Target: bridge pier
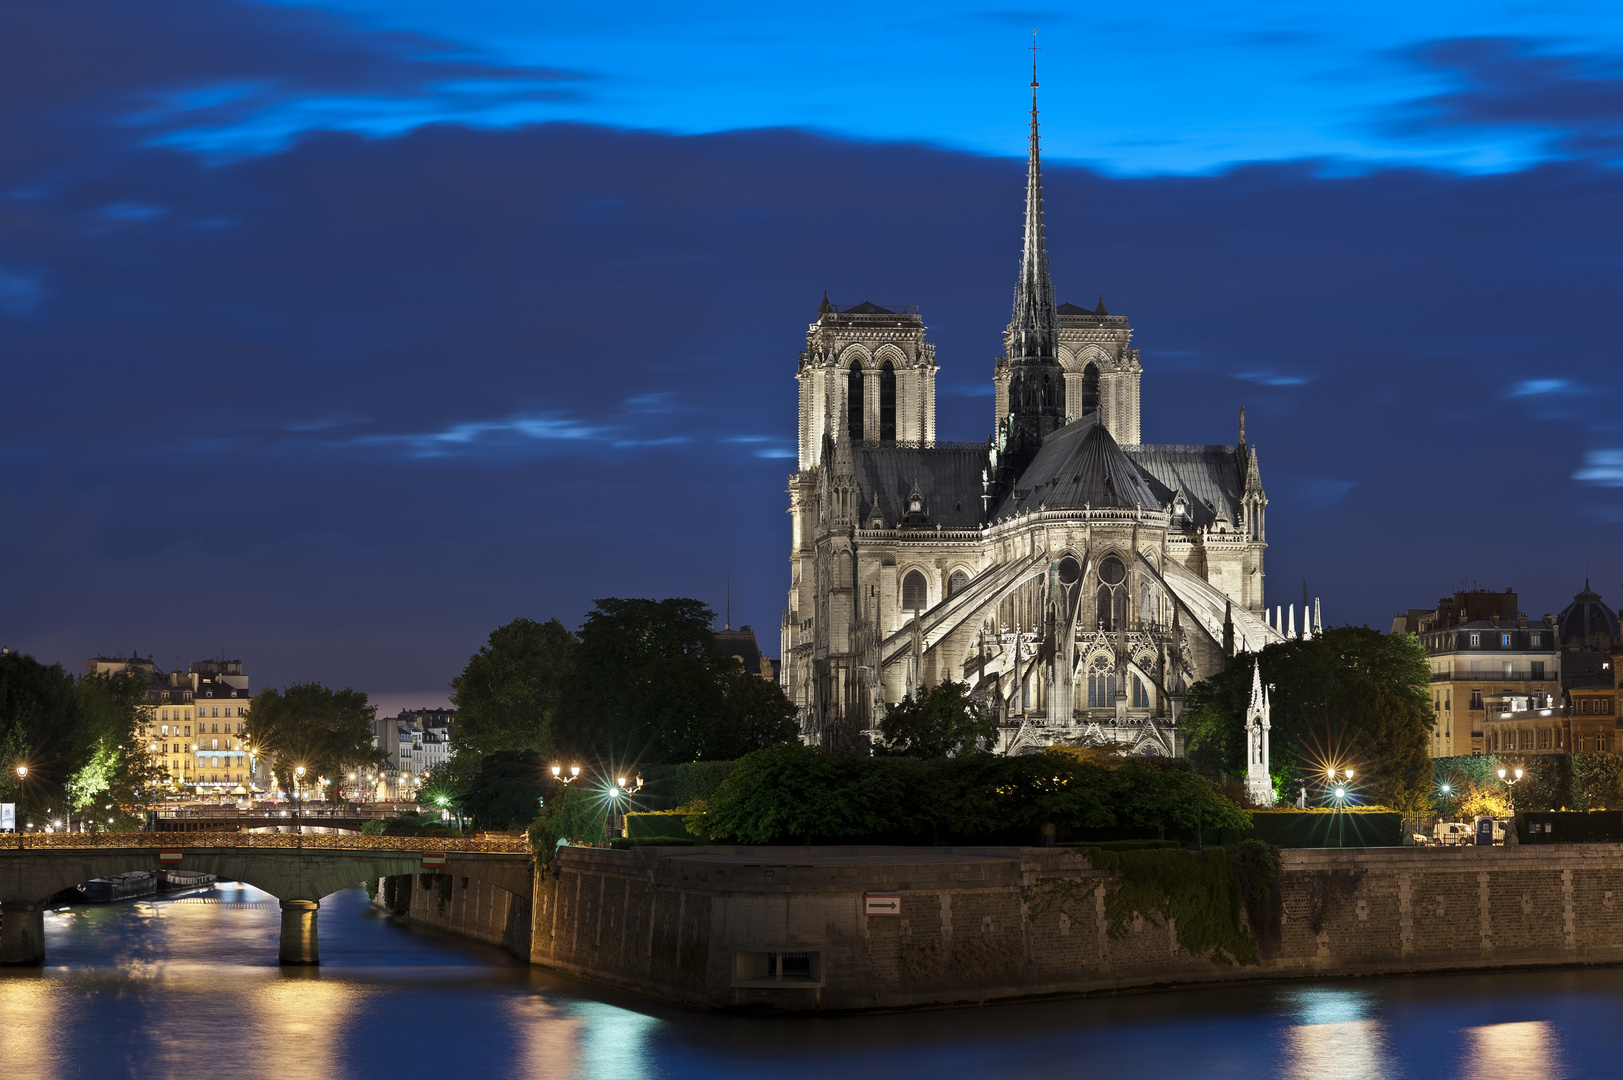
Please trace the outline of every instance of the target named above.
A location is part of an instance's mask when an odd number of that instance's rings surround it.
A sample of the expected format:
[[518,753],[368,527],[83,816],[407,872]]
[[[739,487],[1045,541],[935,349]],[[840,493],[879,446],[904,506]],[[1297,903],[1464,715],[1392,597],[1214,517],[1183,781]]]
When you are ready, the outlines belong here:
[[37,966],[43,963],[45,952],[43,916],[46,904],[7,900],[0,904],[0,965],[18,965]]
[[279,949],[279,963],[283,965],[319,965],[317,926],[317,911],[320,901],[300,899],[282,899],[280,905],[282,914]]

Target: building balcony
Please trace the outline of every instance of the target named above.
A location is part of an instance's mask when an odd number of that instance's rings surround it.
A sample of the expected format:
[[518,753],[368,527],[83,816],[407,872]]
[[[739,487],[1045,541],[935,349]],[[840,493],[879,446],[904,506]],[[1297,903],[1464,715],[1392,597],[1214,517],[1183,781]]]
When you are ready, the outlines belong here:
[[1510,682],[1559,683],[1559,674],[1547,671],[1538,675],[1525,671],[1515,671],[1507,675],[1501,671],[1480,673],[1433,673],[1430,681],[1434,683],[1441,682]]

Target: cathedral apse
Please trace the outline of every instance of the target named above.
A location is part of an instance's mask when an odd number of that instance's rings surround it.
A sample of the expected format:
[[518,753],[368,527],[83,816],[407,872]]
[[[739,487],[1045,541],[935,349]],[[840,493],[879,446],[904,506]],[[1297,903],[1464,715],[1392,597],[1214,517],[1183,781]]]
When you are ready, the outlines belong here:
[[937,441],[935,423],[936,354],[919,309],[832,304],[825,294],[798,360],[798,468],[789,480],[793,576],[781,629],[782,683],[801,711],[805,741],[836,750],[871,740],[886,710],[917,690],[949,679],[966,683],[999,721],[999,753],[1035,752],[1053,744],[1122,746],[1143,755],[1182,755],[1179,713],[1187,686],[1221,669],[1230,657],[1283,639],[1263,604],[1267,498],[1241,409],[1235,445],[1148,445],[1140,443],[1140,357],[1126,316],[1055,301],[1045,241],[1036,80],[1034,73],[1023,238],[1012,314],[993,371],[995,411],[992,435],[983,441]]

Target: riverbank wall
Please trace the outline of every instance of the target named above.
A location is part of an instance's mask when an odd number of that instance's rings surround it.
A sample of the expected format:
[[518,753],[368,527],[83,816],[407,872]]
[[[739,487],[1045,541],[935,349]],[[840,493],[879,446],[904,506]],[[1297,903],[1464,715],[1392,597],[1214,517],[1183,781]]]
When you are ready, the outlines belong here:
[[535,875],[530,961],[574,976],[684,1004],[713,1009],[811,1011],[917,1007],[1245,980],[1623,963],[1623,844],[1545,847],[1312,849],[1280,851],[1277,881],[1258,925],[1244,924],[1259,953],[1255,964],[1217,963],[1182,946],[1175,920],[1154,909],[1124,918],[1108,901],[1122,883],[1075,850],[1032,848],[565,848]]
[[[406,921],[494,945],[522,959],[530,959],[532,921],[531,900],[479,880],[452,874],[434,874],[422,873],[394,878],[393,897],[387,885],[391,879],[381,879],[372,905]],[[397,901],[392,911],[386,901],[391,898]]]

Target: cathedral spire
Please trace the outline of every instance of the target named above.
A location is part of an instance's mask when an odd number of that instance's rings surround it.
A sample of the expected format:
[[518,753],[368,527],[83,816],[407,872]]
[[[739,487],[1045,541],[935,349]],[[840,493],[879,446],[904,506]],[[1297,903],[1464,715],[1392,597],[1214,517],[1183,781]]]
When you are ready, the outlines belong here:
[[1023,244],[1019,278],[1011,321],[1010,360],[1017,362],[1056,362],[1058,323],[1046,248],[1040,158],[1040,141],[1037,99],[1036,47],[1034,30],[1027,185]]

